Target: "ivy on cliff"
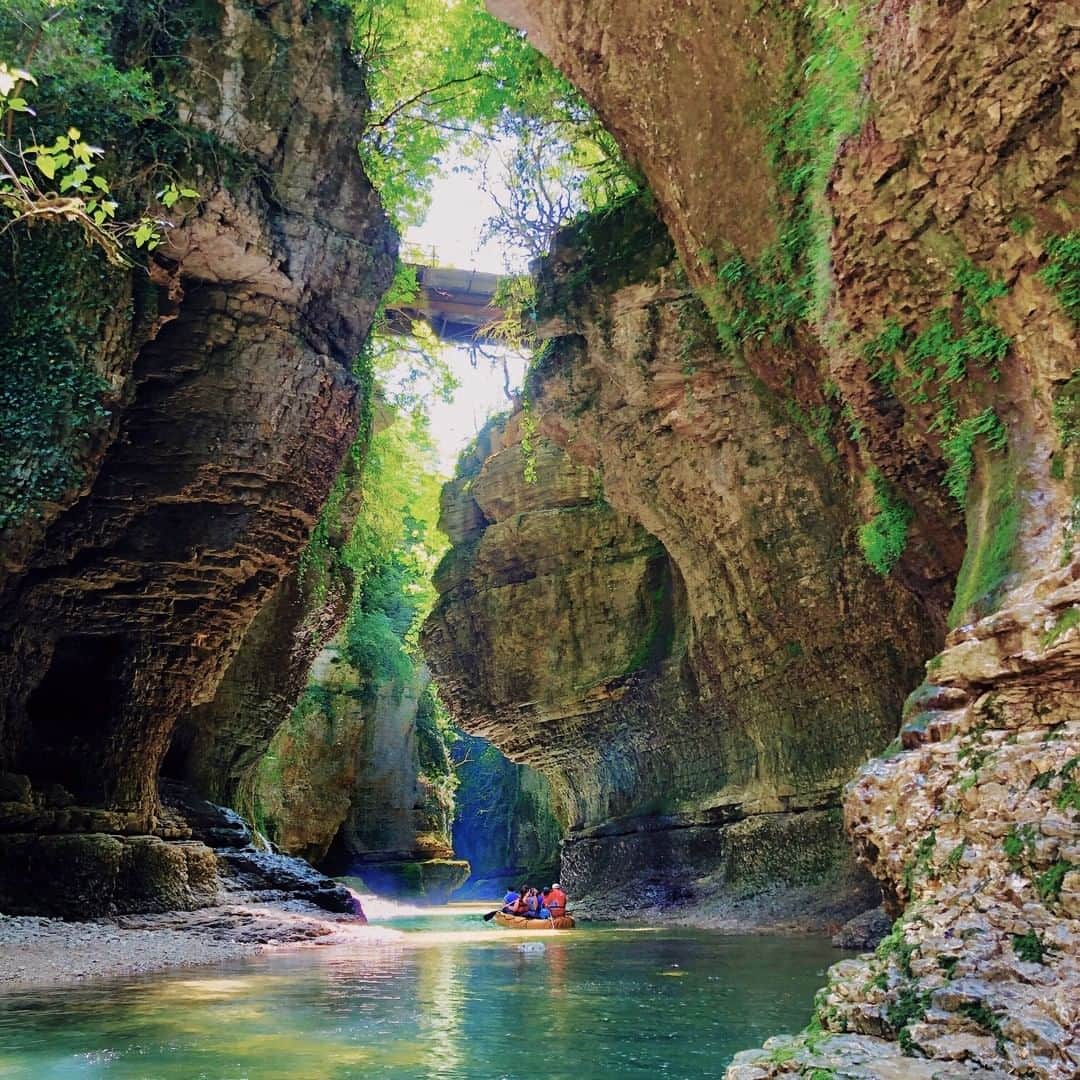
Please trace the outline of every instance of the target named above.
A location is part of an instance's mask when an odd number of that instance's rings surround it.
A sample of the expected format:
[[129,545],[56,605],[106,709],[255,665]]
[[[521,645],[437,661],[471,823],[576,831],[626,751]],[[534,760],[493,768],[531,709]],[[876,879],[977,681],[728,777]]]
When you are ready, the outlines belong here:
[[106,320],[118,320],[112,336],[125,332],[122,323],[153,302],[138,275],[132,286],[123,272],[136,249],[156,247],[170,217],[192,205],[197,193],[185,176],[193,144],[206,145],[206,136],[185,130],[161,84],[161,69],[203,17],[201,5],[129,0],[7,0],[0,9],[0,213],[0,281],[6,300],[0,324],[0,529],[13,527],[78,486],[95,439],[109,426],[109,389],[102,367]]
[[722,344],[734,352],[744,343],[768,339],[777,345],[790,339],[799,323],[823,315],[830,285],[827,241],[832,221],[824,200],[826,184],[842,141],[861,127],[864,111],[861,83],[867,57],[859,4],[810,2],[801,16],[809,41],[804,55],[793,58],[788,75],[787,104],[773,115],[767,125],[769,163],[778,185],[778,239],[751,262],[735,251],[724,258],[709,250],[697,253],[702,264],[715,267],[716,284],[701,294],[716,324]]

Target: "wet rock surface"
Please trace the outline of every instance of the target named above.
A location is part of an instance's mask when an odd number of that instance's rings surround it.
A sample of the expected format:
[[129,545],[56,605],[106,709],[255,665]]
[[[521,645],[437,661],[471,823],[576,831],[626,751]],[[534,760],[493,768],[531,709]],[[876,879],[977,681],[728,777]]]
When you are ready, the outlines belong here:
[[875,948],[890,932],[894,921],[881,907],[875,907],[856,916],[843,925],[832,939],[832,944],[837,948],[863,951]]

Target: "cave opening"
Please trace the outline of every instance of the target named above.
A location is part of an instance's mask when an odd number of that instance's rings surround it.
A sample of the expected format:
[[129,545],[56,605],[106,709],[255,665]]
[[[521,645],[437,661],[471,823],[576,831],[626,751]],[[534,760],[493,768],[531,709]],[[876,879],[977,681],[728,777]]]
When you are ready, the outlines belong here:
[[20,762],[37,789],[59,784],[77,800],[94,803],[104,798],[106,778],[101,769],[103,745],[125,694],[124,671],[130,643],[125,635],[69,635],[57,640],[46,674],[26,701],[27,745]]

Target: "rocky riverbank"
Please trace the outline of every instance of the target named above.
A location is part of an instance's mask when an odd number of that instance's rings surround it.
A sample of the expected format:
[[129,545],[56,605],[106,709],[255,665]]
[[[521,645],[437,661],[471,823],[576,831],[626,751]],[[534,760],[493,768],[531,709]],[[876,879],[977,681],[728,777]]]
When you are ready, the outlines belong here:
[[37,917],[0,917],[0,993],[42,986],[78,983],[94,978],[141,975],[173,968],[223,963],[274,949],[337,945],[373,946],[397,939],[398,931],[366,926],[349,916],[329,913],[297,901],[281,905],[231,904],[184,912],[122,917],[78,923]]

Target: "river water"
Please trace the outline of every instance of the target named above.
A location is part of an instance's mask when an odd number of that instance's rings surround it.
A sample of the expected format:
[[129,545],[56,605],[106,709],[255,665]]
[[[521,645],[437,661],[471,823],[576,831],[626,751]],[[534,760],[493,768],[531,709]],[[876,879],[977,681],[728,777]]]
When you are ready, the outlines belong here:
[[546,1080],[718,1077],[735,1052],[805,1024],[826,967],[840,957],[822,938],[729,937],[702,931],[601,926],[559,934],[513,933],[482,922],[473,904],[384,919],[405,932],[390,945],[298,950],[210,968],[0,997],[0,1077],[33,1080],[111,1077],[145,1080],[327,1080],[350,1077]]

